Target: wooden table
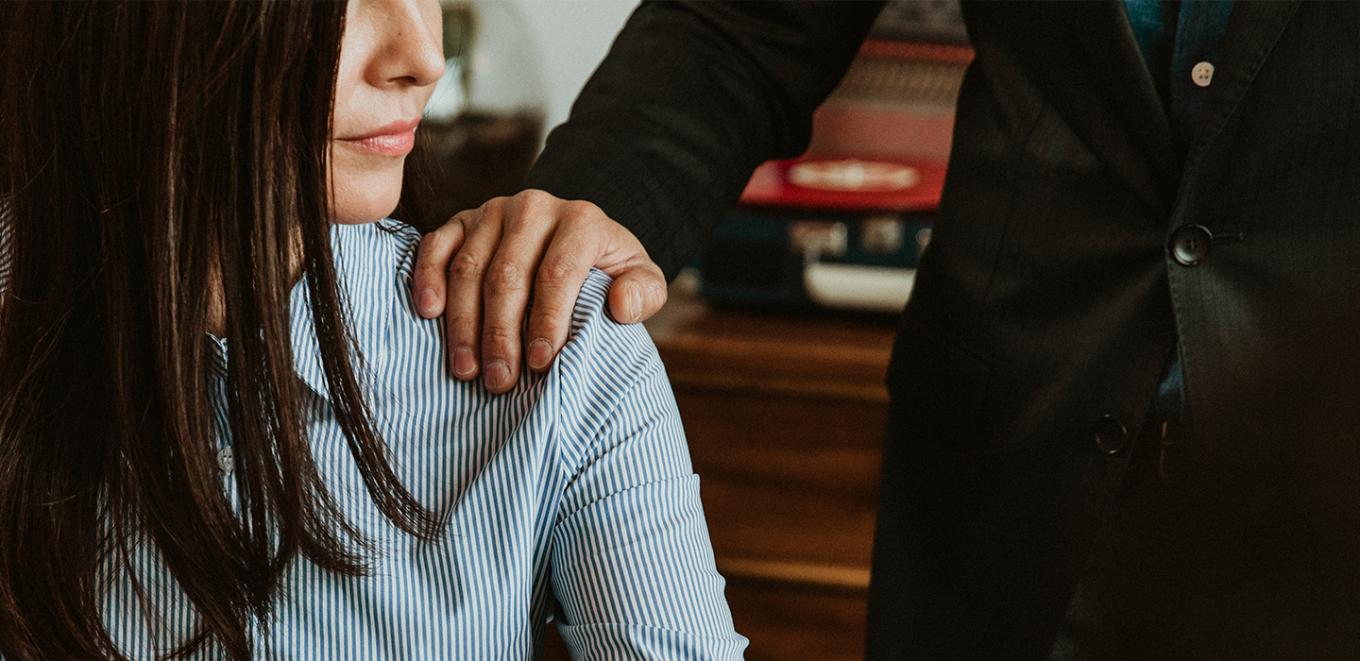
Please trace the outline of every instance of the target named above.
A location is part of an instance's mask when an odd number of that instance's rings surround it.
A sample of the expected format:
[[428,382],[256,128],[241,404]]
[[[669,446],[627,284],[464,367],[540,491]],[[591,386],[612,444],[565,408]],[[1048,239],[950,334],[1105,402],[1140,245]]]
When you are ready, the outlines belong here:
[[[752,640],[748,659],[849,660],[862,658],[865,609],[877,499],[882,435],[887,416],[887,393],[882,381],[892,343],[893,323],[880,320],[818,318],[711,309],[678,287],[664,311],[647,324],[668,368],[687,433],[720,571],[728,580],[728,594],[738,631]],[[548,658],[565,658],[558,647]]]

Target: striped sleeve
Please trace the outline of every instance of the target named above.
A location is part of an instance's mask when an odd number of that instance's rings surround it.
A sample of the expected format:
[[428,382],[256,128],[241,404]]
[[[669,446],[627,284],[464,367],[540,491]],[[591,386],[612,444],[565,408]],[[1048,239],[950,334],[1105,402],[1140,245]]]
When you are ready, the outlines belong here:
[[565,420],[561,442],[564,464],[571,467],[554,536],[551,579],[560,607],[557,627],[575,659],[740,659],[748,642],[735,632],[724,594],[724,580],[717,571],[699,496],[699,478],[693,472],[680,419],[664,368],[648,335],[639,325],[621,326],[604,317],[603,309],[608,280],[592,273],[577,305],[576,333],[561,355]]

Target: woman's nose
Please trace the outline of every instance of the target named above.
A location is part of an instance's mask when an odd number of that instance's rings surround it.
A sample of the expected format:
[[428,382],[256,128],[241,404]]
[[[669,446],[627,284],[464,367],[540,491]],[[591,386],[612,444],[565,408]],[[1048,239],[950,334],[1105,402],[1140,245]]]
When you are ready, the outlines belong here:
[[369,68],[370,84],[381,88],[393,85],[422,87],[437,83],[444,70],[441,17],[438,3],[434,0],[388,0],[382,3],[385,19],[381,24],[377,54]]

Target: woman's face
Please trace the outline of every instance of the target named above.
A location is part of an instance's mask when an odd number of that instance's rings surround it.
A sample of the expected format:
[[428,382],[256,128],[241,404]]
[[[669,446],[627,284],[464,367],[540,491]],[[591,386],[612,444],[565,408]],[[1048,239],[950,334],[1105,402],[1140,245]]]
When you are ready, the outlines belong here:
[[365,223],[385,217],[396,207],[401,189],[404,159],[413,147],[415,130],[425,105],[443,71],[442,18],[437,0],[349,0],[341,49],[333,119],[333,135],[330,164],[333,187],[332,219],[340,223]]

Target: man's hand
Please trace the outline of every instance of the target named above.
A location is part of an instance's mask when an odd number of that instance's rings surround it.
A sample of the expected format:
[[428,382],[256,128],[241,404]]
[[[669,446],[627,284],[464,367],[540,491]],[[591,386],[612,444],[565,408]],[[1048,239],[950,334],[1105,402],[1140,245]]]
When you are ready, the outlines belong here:
[[[417,258],[413,288],[418,313],[429,319],[445,314],[450,369],[456,378],[469,381],[481,374],[487,389],[497,394],[510,390],[519,379],[522,345],[530,370],[545,371],[566,340],[575,301],[592,265],[613,277],[607,308],[616,321],[635,324],[653,316],[667,300],[666,280],[660,268],[653,263],[636,237],[590,202],[561,200],[541,190],[525,190],[511,197],[496,197],[477,209],[460,212],[445,225],[423,237]],[[523,323],[531,289],[535,301],[526,328]]]

